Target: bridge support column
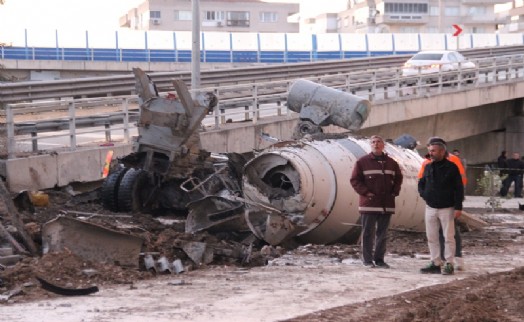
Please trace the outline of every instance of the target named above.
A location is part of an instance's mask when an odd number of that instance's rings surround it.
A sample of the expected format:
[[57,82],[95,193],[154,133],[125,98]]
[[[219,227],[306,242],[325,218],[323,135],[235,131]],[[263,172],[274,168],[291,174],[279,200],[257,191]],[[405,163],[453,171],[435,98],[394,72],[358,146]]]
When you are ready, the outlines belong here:
[[513,152],[519,152],[523,157],[524,153],[524,116],[515,116],[509,118],[506,122],[505,145],[509,156]]
[[520,98],[513,100],[513,112],[514,116],[508,118],[505,123],[506,132],[505,139],[505,147],[509,155],[513,152],[519,152],[524,157],[524,99]]

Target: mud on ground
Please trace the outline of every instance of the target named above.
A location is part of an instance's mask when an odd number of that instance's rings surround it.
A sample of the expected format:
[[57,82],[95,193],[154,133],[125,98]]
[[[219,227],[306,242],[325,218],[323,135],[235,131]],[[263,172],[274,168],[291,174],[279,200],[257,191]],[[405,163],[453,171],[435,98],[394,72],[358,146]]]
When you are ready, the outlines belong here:
[[[231,249],[247,249],[243,240],[246,236],[227,234],[212,235],[208,233],[184,234],[183,217],[172,214],[155,218],[147,215],[116,214],[102,209],[95,191],[72,196],[64,190],[46,191],[50,198],[48,207],[37,207],[34,212],[20,211],[26,227],[37,244],[41,245],[40,226],[60,214],[85,220],[112,229],[142,237],[145,241],[144,251],[182,259],[187,270],[204,270],[215,267],[234,266],[259,266],[284,255],[325,258],[340,262],[348,259],[358,261],[360,254],[358,245],[309,245],[287,248],[264,247],[263,243],[255,243],[247,261],[244,254],[233,256],[216,256],[212,264],[200,266],[191,261],[177,245],[182,241],[201,241]],[[445,284],[421,288],[401,294],[356,304],[339,307],[298,317],[289,321],[350,321],[373,320],[402,321],[524,321],[524,268],[520,267],[512,271],[465,278]],[[101,288],[118,284],[132,285],[138,281],[157,278],[157,273],[146,271],[142,264],[139,271],[110,264],[87,261],[66,250],[62,252],[33,257],[26,257],[17,264],[0,272],[0,295],[18,288],[22,292],[6,301],[3,305],[55,298],[61,296],[42,289],[36,277],[40,277],[59,286],[70,288],[83,288],[95,285]],[[492,224],[489,229],[462,233],[464,253],[477,255],[503,253],[517,242],[523,244],[522,236],[524,228],[521,223],[510,223],[506,225],[496,216],[489,215],[486,210],[476,209],[477,215]],[[391,230],[389,234],[388,255],[411,258],[427,253],[427,246],[424,234]],[[524,212],[512,209],[504,210],[517,216],[524,216]],[[503,229],[491,229],[498,226]]]

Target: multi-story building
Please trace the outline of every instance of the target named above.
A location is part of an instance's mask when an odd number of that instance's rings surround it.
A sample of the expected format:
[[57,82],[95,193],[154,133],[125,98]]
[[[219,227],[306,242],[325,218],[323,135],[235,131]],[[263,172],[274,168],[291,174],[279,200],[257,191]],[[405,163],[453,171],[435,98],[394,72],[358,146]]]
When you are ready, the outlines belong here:
[[[299,23],[288,22],[288,16],[299,13],[299,5],[294,3],[270,3],[257,0],[200,0],[199,4],[200,8],[201,31],[255,32],[284,32],[293,33],[299,31]],[[191,0],[146,0],[138,6],[128,11],[128,13],[120,18],[120,26],[138,30],[157,30],[190,31],[192,27],[192,5]]]
[[509,9],[508,13],[510,20],[506,26],[505,31],[510,32],[520,33],[524,32],[524,0],[513,0]]
[[496,14],[494,9],[495,5],[505,3],[509,1],[485,0],[349,0],[348,9],[338,14],[338,32],[373,33],[377,32],[390,33],[445,33],[454,32],[453,24],[460,25],[464,32],[473,33],[489,33],[494,32],[507,21],[507,16]]

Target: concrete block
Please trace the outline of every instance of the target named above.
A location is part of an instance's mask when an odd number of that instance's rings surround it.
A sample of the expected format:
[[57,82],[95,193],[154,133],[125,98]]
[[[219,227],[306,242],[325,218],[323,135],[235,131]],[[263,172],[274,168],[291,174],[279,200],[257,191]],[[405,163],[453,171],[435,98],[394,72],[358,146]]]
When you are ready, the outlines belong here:
[[8,189],[12,192],[18,192],[22,190],[37,190],[55,187],[58,183],[57,160],[57,155],[43,155],[41,156],[33,156],[25,158],[10,159],[6,161],[6,166]]
[[88,149],[90,150],[72,151],[58,154],[57,164],[58,168],[58,186],[64,186],[71,182],[77,181],[78,182],[93,181],[94,178],[101,178],[104,162],[101,157],[101,151],[98,149]]

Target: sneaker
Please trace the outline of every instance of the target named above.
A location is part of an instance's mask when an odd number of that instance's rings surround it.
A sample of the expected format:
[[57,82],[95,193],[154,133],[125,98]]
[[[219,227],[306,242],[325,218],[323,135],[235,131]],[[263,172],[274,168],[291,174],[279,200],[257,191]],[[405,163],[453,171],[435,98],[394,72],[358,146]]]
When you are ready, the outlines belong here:
[[421,269],[420,268],[420,273],[425,274],[441,274],[441,266],[437,266],[432,262],[425,267]]
[[386,263],[383,261],[375,261],[375,266],[379,267],[380,268],[390,268],[390,266]]
[[370,268],[374,268],[375,266],[376,265],[372,262],[363,262],[363,265],[366,267]]
[[453,275],[454,273],[454,268],[453,264],[449,263],[446,263],[442,268],[441,274],[444,275]]
[[464,271],[465,269],[464,259],[461,257],[455,257],[455,266],[454,268],[458,271]]

